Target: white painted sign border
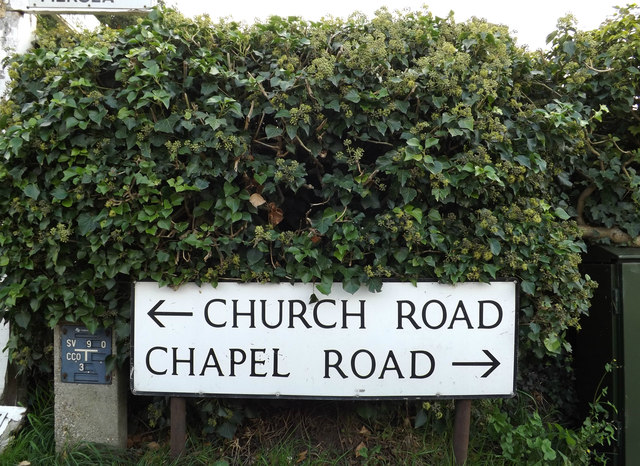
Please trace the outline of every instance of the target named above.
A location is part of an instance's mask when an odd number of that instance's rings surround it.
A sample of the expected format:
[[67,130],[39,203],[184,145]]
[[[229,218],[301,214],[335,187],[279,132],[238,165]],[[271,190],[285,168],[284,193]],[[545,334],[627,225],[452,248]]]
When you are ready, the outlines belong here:
[[39,13],[53,13],[57,14],[62,13],[111,14],[126,13],[139,11],[143,12],[149,10],[157,5],[157,0],[10,0],[9,5],[9,9],[16,11]]
[[[345,292],[336,282],[329,297],[319,294],[310,283],[221,283],[216,287],[188,283],[175,290],[152,282],[138,282],[133,285],[132,315],[131,388],[134,394],[148,395],[340,399],[345,398],[400,399],[510,397],[515,394],[518,298],[518,283],[513,280],[486,283],[467,282],[455,285],[444,285],[429,280],[416,284],[385,281],[381,294],[360,290],[353,295]],[[312,294],[319,300],[309,304]],[[276,327],[279,315],[283,321]]]

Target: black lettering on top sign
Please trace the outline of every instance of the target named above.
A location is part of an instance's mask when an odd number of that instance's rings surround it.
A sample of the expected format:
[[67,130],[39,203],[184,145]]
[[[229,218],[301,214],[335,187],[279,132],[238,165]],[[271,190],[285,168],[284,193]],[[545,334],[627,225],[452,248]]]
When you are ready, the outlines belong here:
[[334,329],[340,324],[342,329],[356,327],[360,329],[366,329],[366,300],[361,300],[357,303],[351,303],[346,299],[341,300],[325,299],[317,301],[313,306],[307,304],[302,300],[296,299],[286,300],[280,299],[275,302],[270,303],[265,299],[250,299],[246,301],[234,299],[228,303],[226,299],[217,298],[209,300],[204,307],[204,319],[209,326],[215,328],[255,328],[259,325],[269,329],[275,329],[285,326],[290,329],[299,328],[307,328]]
[[[502,321],[503,313],[501,306],[497,302],[490,300],[483,301],[479,301],[479,324],[478,328],[483,329],[490,329],[499,326]],[[496,320],[492,324],[486,325],[484,320],[485,316],[485,305],[489,304],[493,307],[496,314]]]
[[337,325],[336,321],[329,324],[323,323],[319,318],[319,307],[324,304],[327,303],[331,304],[335,307],[335,300],[329,299],[325,299],[323,300],[319,300],[314,306],[313,310],[313,314],[314,322],[321,328],[326,329],[335,328]]
[[[448,323],[447,329],[465,328],[470,329],[490,329],[495,328],[501,324],[503,317],[503,310],[498,302],[491,300],[477,300],[477,314],[470,313],[462,300],[459,300],[453,313],[449,313],[445,305],[442,301],[434,299],[427,301],[422,307],[422,311],[418,317],[416,304],[408,300],[397,300],[397,324],[396,329],[401,330],[412,327],[417,330],[424,328],[435,330],[442,328]],[[477,315],[477,321],[471,319]],[[478,323],[474,328],[474,322]]]
[[[467,325],[467,328],[472,329],[473,327],[470,321],[466,310],[463,302],[460,300],[457,306],[450,324],[448,328],[451,329],[453,328],[455,322],[459,320],[465,321]],[[462,315],[461,317],[459,316],[460,312]],[[446,318],[446,313],[445,316]]]
[[343,302],[343,324],[342,328],[344,329],[348,328],[347,321],[347,317],[358,317],[360,322],[359,327],[361,329],[365,329],[365,306],[366,300],[359,300],[360,306],[359,311],[352,313],[347,312],[346,299]]
[[[304,317],[304,315],[306,312],[306,305],[304,301],[298,300],[289,300],[289,324],[288,328],[295,328],[294,323],[294,319],[296,318],[300,320],[306,328],[311,328],[311,326]],[[296,305],[299,305],[299,310],[296,314],[295,309]]]
[[[397,329],[404,329],[402,320],[408,320],[415,329],[421,329],[417,322],[413,319],[413,315],[415,312],[415,305],[413,302],[405,300],[397,300],[398,308],[398,314],[397,312],[398,320],[398,324]],[[407,305],[409,308],[409,312],[406,314],[402,311]]]
[[[226,300],[222,299],[212,299],[205,305],[204,314],[205,320],[207,324],[213,327],[220,328],[226,327],[227,321],[221,323],[217,322],[214,322],[210,313],[210,305],[211,306],[216,303],[220,303],[226,306]],[[211,313],[214,313],[212,308]]]
[[276,323],[272,323],[268,322],[267,315],[267,302],[264,298],[261,301],[261,319],[262,325],[269,329],[275,329],[281,326],[283,321],[283,312],[282,308],[283,304],[283,300],[279,300],[278,313],[278,319]]
[[[426,303],[423,307],[422,312],[422,319],[424,323],[428,328],[433,329],[437,329],[441,328],[444,324],[446,320],[447,316],[446,309],[443,303],[437,300],[431,300]],[[431,314],[436,313],[436,320],[439,312],[441,319],[438,323],[434,325],[430,323],[427,317],[429,308],[432,309]],[[434,312],[433,309],[437,309]]]
[[250,324],[247,328],[255,328],[255,300],[250,300],[250,310],[246,312],[241,312],[238,308],[238,299],[232,300],[233,306],[233,323],[232,328],[238,328],[238,317],[249,317]]

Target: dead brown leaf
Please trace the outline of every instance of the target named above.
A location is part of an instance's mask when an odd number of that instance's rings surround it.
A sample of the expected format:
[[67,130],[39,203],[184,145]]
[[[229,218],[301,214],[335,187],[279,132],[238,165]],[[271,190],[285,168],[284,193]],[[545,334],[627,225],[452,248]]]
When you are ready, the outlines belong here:
[[298,457],[296,463],[301,463],[307,459],[308,451],[309,450],[304,450],[298,454]]
[[257,193],[255,193],[250,196],[250,203],[256,208],[266,203],[266,201],[263,197],[263,196]]
[[269,204],[269,209],[268,220],[271,225],[275,226],[282,222],[284,215],[282,209],[278,208],[273,202]]
[[367,448],[364,442],[362,442],[356,447],[355,452],[356,457],[361,457],[362,455],[362,450]]
[[148,449],[152,451],[156,451],[160,449],[161,447],[159,443],[154,441],[150,442],[146,445]]

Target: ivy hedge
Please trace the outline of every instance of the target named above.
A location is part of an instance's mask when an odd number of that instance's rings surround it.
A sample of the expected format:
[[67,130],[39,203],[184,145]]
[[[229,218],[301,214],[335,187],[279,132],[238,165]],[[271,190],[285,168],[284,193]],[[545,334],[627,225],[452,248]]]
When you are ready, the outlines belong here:
[[571,350],[564,335],[587,311],[594,283],[579,273],[584,234],[632,243],[639,232],[637,119],[638,70],[637,51],[633,54],[621,32],[638,16],[625,9],[605,28],[592,33],[576,32],[569,21],[559,28],[548,56],[519,49],[507,29],[475,19],[462,24],[424,11],[398,14],[382,10],[371,20],[361,16],[317,22],[275,17],[250,27],[200,18],[191,21],[168,9],[159,9],[122,31],[109,30],[53,41],[43,39],[30,53],[11,59],[13,83],[0,112],[0,274],[7,275],[0,288],[0,308],[13,329],[9,347],[12,360],[27,368],[48,369],[50,360],[40,332],[63,321],[79,321],[91,328],[115,325],[125,359],[132,281],[153,280],[173,287],[190,281],[216,283],[223,280],[314,282],[319,293],[328,293],[335,281],[351,292],[363,287],[378,291],[387,279],[411,281],[432,278],[451,283],[517,277],[521,283],[520,347],[522,358],[558,357]]
[[550,87],[555,104],[547,105],[544,111],[548,112],[555,125],[567,125],[571,121],[580,128],[572,138],[572,144],[564,151],[563,170],[556,190],[568,198],[573,209],[572,214],[578,223],[585,238],[636,246],[640,246],[640,176],[638,172],[640,165],[640,115],[638,108],[640,101],[640,9],[635,5],[619,8],[616,16],[608,20],[598,29],[586,32],[577,30],[570,20],[560,21],[556,31],[549,36],[554,49],[539,67],[544,77],[543,83]]

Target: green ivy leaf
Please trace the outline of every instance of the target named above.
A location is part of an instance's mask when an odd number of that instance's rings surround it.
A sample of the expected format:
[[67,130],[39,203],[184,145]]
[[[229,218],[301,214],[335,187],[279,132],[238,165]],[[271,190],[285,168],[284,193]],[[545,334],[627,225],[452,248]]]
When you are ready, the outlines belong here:
[[170,230],[171,228],[171,220],[169,219],[159,219],[157,223],[158,227],[166,230]]
[[292,140],[296,138],[298,126],[296,125],[290,124],[286,126],[286,127],[287,136]]
[[395,108],[403,114],[406,114],[409,108],[410,104],[408,101],[395,100],[394,102]]
[[407,187],[403,187],[400,189],[400,193],[402,197],[404,203],[408,203],[414,200],[418,194],[416,190],[412,188]]
[[348,293],[352,294],[356,293],[359,289],[360,288],[360,284],[358,280],[356,279],[351,279],[349,280],[345,280],[342,285],[343,285],[343,289]]
[[443,220],[439,211],[435,209],[430,209],[428,213],[428,218],[433,222],[439,222]]
[[225,197],[228,198],[234,194],[238,193],[241,189],[235,185],[228,182],[225,182],[223,188]]
[[562,47],[564,52],[568,54],[569,56],[573,56],[575,54],[576,48],[576,44],[573,40],[568,40],[564,42]]
[[262,261],[263,259],[263,253],[255,248],[252,248],[247,251],[247,256],[248,264],[253,266],[254,265]]
[[314,228],[316,228],[321,235],[325,235],[337,217],[337,213],[331,208],[326,208],[323,213],[319,220],[313,223]]
[[522,291],[529,295],[533,296],[535,293],[535,285],[532,281],[523,280],[521,283],[521,287]]
[[57,186],[51,193],[54,198],[58,200],[62,200],[66,198],[67,198],[68,194],[66,190],[60,186]]
[[344,95],[345,99],[350,101],[354,103],[356,103],[360,102],[361,98],[357,90],[353,89],[351,89]]
[[497,273],[500,269],[500,267],[496,265],[486,263],[488,264],[483,264],[483,270],[488,273],[493,278],[491,279],[496,279],[497,277]]
[[489,238],[488,241],[491,253],[495,256],[499,255],[501,251],[501,246],[500,242],[496,239],[492,238]]
[[210,126],[212,130],[216,130],[226,123],[226,120],[222,118],[218,118],[213,116],[210,116],[204,119],[205,123]]
[[21,311],[16,312],[13,317],[14,321],[16,322],[18,326],[24,329],[28,328],[29,324],[31,320],[31,315],[28,311],[24,310],[19,310]]
[[561,349],[562,343],[561,339],[559,339],[557,335],[553,334],[548,337],[544,339],[544,344],[547,349],[550,353],[559,353],[560,349]]
[[77,217],[78,230],[81,235],[85,236],[89,233],[93,232],[98,228],[99,224],[96,220],[95,216],[91,214],[87,213],[82,213]]
[[270,139],[274,138],[283,134],[283,132],[282,128],[277,127],[273,125],[267,125],[265,129],[266,136]]
[[474,121],[473,117],[466,117],[468,118],[459,119],[457,123],[460,128],[469,130],[473,131],[474,127]]
[[167,118],[160,120],[154,125],[154,129],[159,132],[168,133],[173,133],[177,122],[181,119],[181,115],[173,114]]
[[35,200],[39,197],[40,193],[40,191],[38,187],[34,184],[28,184],[23,190],[25,195]]
[[403,263],[407,258],[409,254],[409,249],[405,247],[401,247],[393,251],[393,255],[396,260],[400,263]]
[[316,289],[321,293],[325,295],[329,295],[331,292],[332,287],[333,283],[333,277],[331,276],[323,276],[321,281],[320,283],[316,283]]
[[420,409],[416,414],[416,416],[414,422],[414,428],[417,429],[423,426],[427,423],[428,419],[428,417],[424,409]]
[[237,429],[237,425],[230,422],[224,422],[216,428],[216,432],[222,437],[229,440],[233,438]]
[[428,138],[425,140],[424,147],[426,149],[430,148],[437,145],[439,143],[439,139],[437,138],[435,138],[431,137],[433,138]]
[[210,184],[210,182],[209,181],[202,178],[197,178],[194,183],[194,186],[199,189],[202,190],[204,190],[208,188]]

